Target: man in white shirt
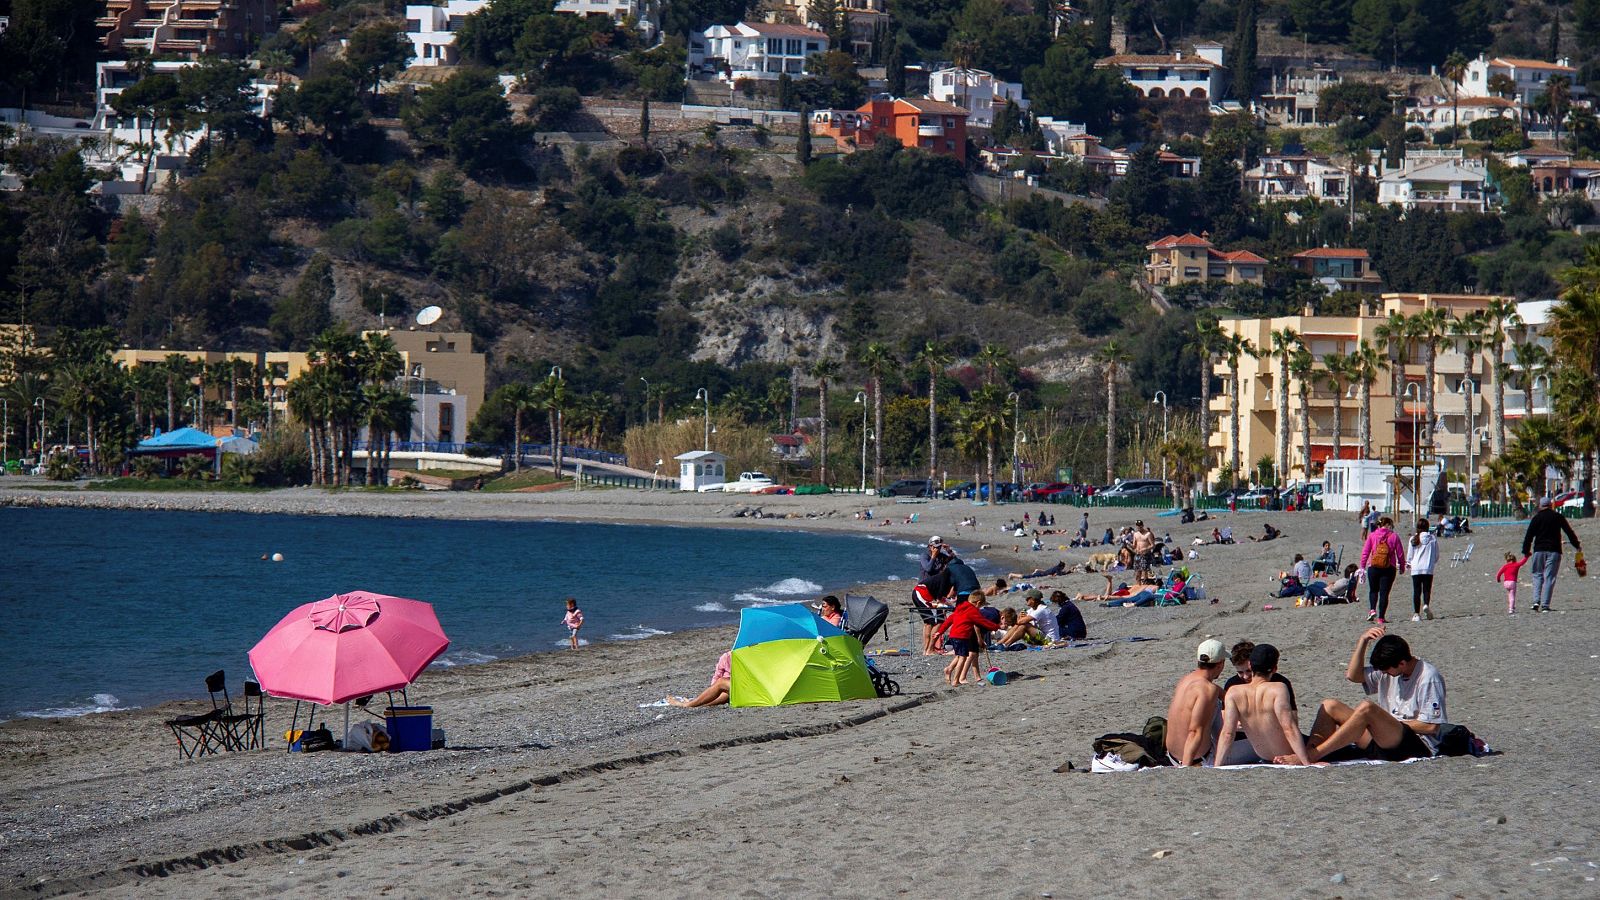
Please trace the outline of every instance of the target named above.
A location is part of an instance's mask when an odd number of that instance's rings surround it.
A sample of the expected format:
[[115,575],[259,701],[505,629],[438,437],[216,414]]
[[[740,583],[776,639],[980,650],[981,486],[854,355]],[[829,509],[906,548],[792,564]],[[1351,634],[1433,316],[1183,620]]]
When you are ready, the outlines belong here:
[[1060,640],[1059,623],[1054,611],[1043,601],[1043,593],[1037,589],[1031,589],[1024,595],[1028,608],[1024,614],[1025,618],[1019,617],[1018,624],[1005,634],[1001,640],[1002,645],[1007,645],[1023,640],[1030,632],[1034,632],[1047,643],[1055,643]]
[[[1352,708],[1335,699],[1323,700],[1310,735],[1312,762],[1354,745],[1361,757],[1396,761],[1436,755],[1440,736],[1447,726],[1444,679],[1433,665],[1415,658],[1403,638],[1385,634],[1385,627],[1379,626],[1364,631],[1356,646],[1346,673],[1347,680],[1361,685],[1370,698]],[[1371,644],[1370,665],[1363,666],[1362,658]]]

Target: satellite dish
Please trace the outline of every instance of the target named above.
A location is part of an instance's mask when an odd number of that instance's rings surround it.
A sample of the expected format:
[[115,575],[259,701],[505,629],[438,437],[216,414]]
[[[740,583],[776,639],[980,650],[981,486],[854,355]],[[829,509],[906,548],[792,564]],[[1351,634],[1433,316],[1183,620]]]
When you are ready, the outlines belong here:
[[424,308],[417,313],[415,320],[419,325],[426,326],[436,323],[442,316],[442,310],[439,306],[431,305]]

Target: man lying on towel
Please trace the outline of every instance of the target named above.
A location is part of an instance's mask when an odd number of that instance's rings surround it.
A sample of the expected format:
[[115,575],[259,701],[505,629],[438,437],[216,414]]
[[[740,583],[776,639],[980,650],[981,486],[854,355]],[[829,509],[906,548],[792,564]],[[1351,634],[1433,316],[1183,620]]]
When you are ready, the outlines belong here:
[[[1250,653],[1251,680],[1227,692],[1224,701],[1223,722],[1215,756],[1218,765],[1266,762],[1291,765],[1310,765],[1306,742],[1299,729],[1296,711],[1289,699],[1290,693],[1286,683],[1273,680],[1279,661],[1279,652],[1271,644],[1257,644]],[[1230,751],[1234,746],[1236,730],[1243,730],[1252,751],[1229,758]]]
[[[1439,738],[1446,727],[1445,683],[1435,666],[1414,657],[1403,638],[1386,634],[1383,625],[1367,629],[1359,639],[1347,668],[1347,680],[1362,685],[1367,695],[1376,695],[1376,700],[1364,700],[1353,708],[1335,699],[1324,699],[1311,731],[1312,760],[1319,760],[1334,755],[1395,761],[1436,756]],[[1370,665],[1363,667],[1362,658],[1371,643]]]

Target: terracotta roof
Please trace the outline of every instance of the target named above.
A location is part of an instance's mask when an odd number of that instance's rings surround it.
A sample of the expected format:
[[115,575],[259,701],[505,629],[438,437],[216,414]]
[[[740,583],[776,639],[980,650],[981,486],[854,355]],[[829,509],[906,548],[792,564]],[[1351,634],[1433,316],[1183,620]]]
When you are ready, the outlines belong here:
[[1148,245],[1147,250],[1168,249],[1180,247],[1212,248],[1211,242],[1191,233],[1187,233],[1181,236],[1168,235]]
[[1187,56],[1180,58],[1170,55],[1153,55],[1121,54],[1099,59],[1095,65],[1101,67],[1133,65],[1148,66],[1163,66],[1185,68],[1200,68],[1209,69],[1222,67],[1199,56]]
[[1213,256],[1232,263],[1252,263],[1267,264],[1266,259],[1249,251],[1242,250],[1228,252],[1212,251]]
[[807,443],[807,439],[804,435],[788,434],[771,435],[771,440],[776,444],[780,446],[792,446],[796,447],[803,446]]
[[1498,57],[1490,61],[1490,65],[1495,65],[1566,72],[1576,72],[1575,67],[1537,60]]
[[1513,100],[1501,97],[1461,97],[1458,102],[1460,106],[1475,107],[1487,107],[1510,108],[1514,106]]
[[778,23],[751,22],[742,24],[758,33],[765,35],[799,37],[807,37],[819,39],[826,39],[826,34],[818,30],[802,26]]
[[945,115],[968,116],[969,112],[961,107],[945,102],[923,97],[924,98],[899,98],[897,102],[906,104],[919,111],[925,113]]
[[1294,253],[1293,258],[1336,258],[1340,259],[1359,258],[1363,259],[1370,258],[1367,250],[1359,248],[1341,248],[1321,247]]

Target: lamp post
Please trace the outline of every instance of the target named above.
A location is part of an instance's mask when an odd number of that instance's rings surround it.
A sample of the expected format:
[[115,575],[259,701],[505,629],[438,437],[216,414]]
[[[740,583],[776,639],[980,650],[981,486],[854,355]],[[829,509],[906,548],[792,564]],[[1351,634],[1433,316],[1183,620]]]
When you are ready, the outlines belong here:
[[[1420,403],[1420,382],[1408,382],[1402,392],[1402,399],[1411,398],[1413,402],[1412,409],[1411,456],[1413,464],[1413,517],[1417,514],[1420,501],[1420,460],[1418,454],[1418,403]],[[1398,513],[1398,498],[1397,496],[1395,513]]]
[[1009,392],[1005,399],[1013,404],[1013,445],[1011,457],[1012,482],[1020,486],[1020,480],[1018,476],[1018,467],[1020,411],[1020,394],[1016,392]]
[[1468,496],[1470,515],[1477,515],[1477,510],[1471,502],[1474,497],[1478,495],[1476,477],[1476,456],[1481,452],[1483,444],[1488,441],[1490,429],[1488,426],[1478,426],[1468,436],[1469,447],[1467,492]]
[[1478,387],[1477,382],[1470,378],[1464,378],[1462,382],[1462,391],[1466,396],[1467,436],[1467,444],[1464,450],[1466,457],[1466,464],[1467,486],[1470,492],[1474,483],[1475,460],[1477,448],[1473,443],[1476,431],[1475,422],[1475,409]]
[[36,398],[34,405],[38,410],[39,423],[38,436],[38,462],[43,464],[45,447],[47,441],[47,425],[45,417],[45,397]]
[[866,394],[862,391],[858,391],[853,401],[862,406],[862,420],[861,431],[862,435],[861,446],[861,467],[860,490],[864,495],[866,482],[867,436],[867,419],[868,407]]
[[[1541,373],[1534,377],[1531,383],[1526,405],[1526,415],[1533,415],[1533,396],[1541,379],[1545,382],[1546,401],[1544,405],[1546,417],[1549,413],[1549,396],[1551,389],[1551,380],[1548,373]],[[1548,467],[1546,467],[1542,481],[1541,496],[1549,496],[1549,488]]]
[[649,426],[650,422],[649,410],[650,404],[650,395],[651,387],[649,381],[641,375],[639,380],[645,384],[644,394],[644,424]]
[[706,388],[701,388],[696,391],[695,399],[702,399],[704,402],[704,414],[705,420],[703,450],[709,451],[709,442],[711,431],[709,416],[709,390]]
[[[560,449],[564,428],[564,415],[560,403],[555,403],[555,418],[556,432],[551,436],[552,444],[551,452],[553,461],[561,458]],[[564,384],[564,374],[560,366],[552,366],[548,377],[555,378],[559,386]]]
[[[1159,402],[1162,408],[1162,440],[1164,446],[1169,439],[1168,418],[1168,401],[1167,394],[1162,390],[1157,390],[1152,400],[1152,404]],[[1163,445],[1162,454],[1162,489],[1164,493],[1168,490],[1168,466],[1166,449]],[[1174,493],[1173,500],[1175,508],[1177,499]],[[1280,471],[1279,477],[1280,483],[1283,477]]]

